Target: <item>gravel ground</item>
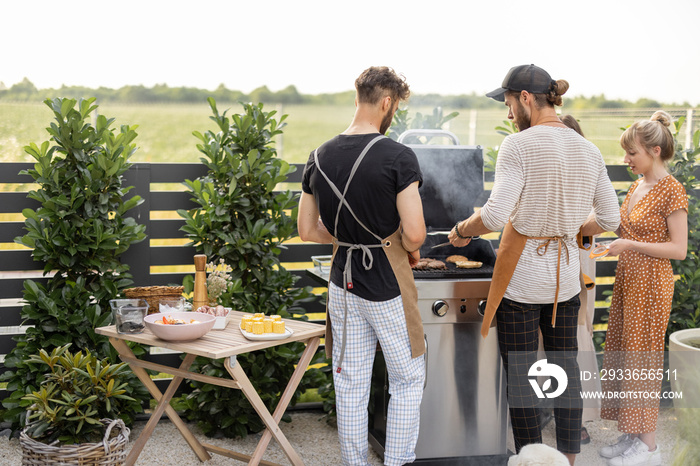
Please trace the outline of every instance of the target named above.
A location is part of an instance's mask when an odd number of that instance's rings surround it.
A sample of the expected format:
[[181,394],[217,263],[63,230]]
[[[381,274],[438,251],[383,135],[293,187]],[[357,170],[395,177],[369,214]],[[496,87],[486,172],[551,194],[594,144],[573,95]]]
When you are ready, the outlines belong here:
[[[337,430],[326,422],[321,411],[293,411],[291,415],[292,423],[282,423],[281,429],[302,458],[307,466],[327,466],[340,464]],[[159,423],[139,458],[136,466],[177,465],[202,465],[170,421],[164,420]],[[586,466],[605,465],[605,461],[597,455],[597,451],[600,447],[615,440],[619,435],[615,422],[599,420],[587,423],[587,428],[592,440],[590,444],[582,446],[582,452],[577,458],[577,464]],[[674,451],[681,447],[683,441],[678,439],[675,428],[677,421],[672,409],[662,409],[659,418],[658,442],[662,449],[663,465],[671,465]],[[207,438],[194,426],[189,426],[195,435],[202,441],[251,455],[261,435],[253,435],[243,439],[215,439]],[[21,451],[17,438],[9,439],[5,436],[0,437],[0,463],[5,466],[21,466]],[[290,464],[273,438],[266,452],[264,459],[282,464]],[[555,447],[554,422],[550,422],[543,431],[544,443]],[[206,465],[231,465],[243,463],[218,455],[212,455],[212,459]],[[129,449],[136,439],[146,423],[138,421],[131,431]],[[381,460],[370,447],[369,459],[372,466],[381,465]],[[508,448],[513,449],[512,439],[509,439]]]

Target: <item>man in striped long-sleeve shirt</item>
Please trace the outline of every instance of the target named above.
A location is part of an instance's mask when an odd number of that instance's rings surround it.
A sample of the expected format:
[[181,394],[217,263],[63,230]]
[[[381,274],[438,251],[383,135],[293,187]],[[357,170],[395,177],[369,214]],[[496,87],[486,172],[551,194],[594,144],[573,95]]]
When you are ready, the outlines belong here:
[[510,69],[501,87],[486,95],[508,106],[508,118],[514,121],[520,132],[505,138],[499,150],[492,193],[483,208],[468,219],[456,224],[448,237],[456,247],[466,245],[469,237],[503,229],[482,329],[485,337],[495,314],[502,360],[507,371],[510,412],[517,452],[525,445],[542,441],[537,408],[537,395],[528,382],[528,372],[537,359],[538,329],[542,331],[544,347],[549,361],[563,368],[568,378],[565,392],[553,400],[557,435],[557,447],[573,464],[580,447],[581,414],[580,377],[576,360],[580,269],[577,234],[589,235],[594,232],[617,230],[620,221],[618,201],[600,152],[595,146],[559,120],[554,107],[562,105],[562,96],[568,88],[568,81],[554,81],[546,71],[533,65],[522,65]]

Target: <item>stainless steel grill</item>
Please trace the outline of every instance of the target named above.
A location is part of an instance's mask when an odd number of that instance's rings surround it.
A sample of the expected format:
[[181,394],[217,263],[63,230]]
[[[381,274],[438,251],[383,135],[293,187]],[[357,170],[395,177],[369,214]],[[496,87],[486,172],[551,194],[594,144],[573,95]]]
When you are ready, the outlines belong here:
[[[416,463],[449,465],[486,464],[505,464],[508,458],[506,443],[508,422],[504,372],[501,362],[495,329],[484,340],[480,333],[482,316],[480,312],[487,298],[495,261],[495,253],[489,241],[477,238],[464,248],[445,247],[430,249],[434,245],[447,241],[447,233],[456,222],[469,216],[473,211],[473,207],[483,196],[482,149],[478,146],[460,146],[455,136],[447,133],[456,144],[447,146],[425,145],[410,145],[418,157],[424,177],[421,193],[429,234],[420,255],[443,260],[450,255],[459,254],[484,263],[480,269],[457,269],[454,264],[447,264],[448,270],[413,270],[418,292],[418,303],[424,327],[426,344],[426,378],[421,409],[420,433],[416,447]],[[383,456],[386,430],[386,417],[389,399],[387,373],[382,353],[378,350],[373,371],[370,413],[370,443],[379,454]]]

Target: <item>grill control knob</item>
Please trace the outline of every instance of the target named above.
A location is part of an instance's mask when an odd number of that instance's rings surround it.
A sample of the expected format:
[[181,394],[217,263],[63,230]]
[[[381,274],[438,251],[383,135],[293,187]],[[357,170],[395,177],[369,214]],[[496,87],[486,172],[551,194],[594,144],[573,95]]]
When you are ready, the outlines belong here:
[[437,316],[442,317],[446,315],[449,309],[448,303],[443,300],[438,300],[433,303],[432,308],[433,313]]
[[477,307],[477,311],[480,316],[484,317],[485,313],[485,310],[487,302],[486,300],[481,300],[478,305]]

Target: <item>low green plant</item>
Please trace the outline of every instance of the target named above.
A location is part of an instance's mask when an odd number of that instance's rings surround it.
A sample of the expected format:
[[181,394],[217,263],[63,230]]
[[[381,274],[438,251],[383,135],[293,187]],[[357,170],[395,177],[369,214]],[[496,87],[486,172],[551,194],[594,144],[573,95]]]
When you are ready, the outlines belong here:
[[89,351],[84,352],[70,353],[68,345],[55,348],[49,353],[42,348],[39,353],[28,358],[27,363],[43,375],[44,379],[39,389],[22,397],[22,403],[28,411],[26,433],[32,438],[47,444],[57,441],[61,444],[70,444],[93,443],[102,441],[105,429],[101,419],[118,419],[122,410],[134,410],[140,407],[139,401],[127,395],[130,370],[125,363],[112,364],[108,361],[99,359]]

